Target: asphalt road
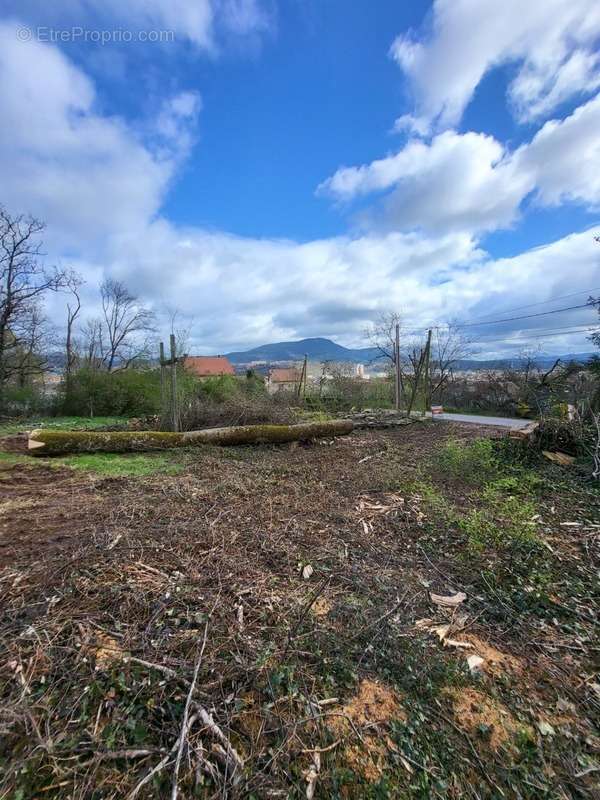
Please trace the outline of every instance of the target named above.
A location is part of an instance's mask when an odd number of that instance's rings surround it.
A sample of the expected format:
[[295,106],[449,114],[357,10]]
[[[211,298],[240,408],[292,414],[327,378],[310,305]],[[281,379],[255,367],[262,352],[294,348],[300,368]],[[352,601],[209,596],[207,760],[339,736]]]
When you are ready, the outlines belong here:
[[438,419],[458,422],[471,423],[475,424],[516,429],[524,428],[532,422],[528,419],[505,418],[501,417],[464,414],[444,413],[434,415],[433,419]]

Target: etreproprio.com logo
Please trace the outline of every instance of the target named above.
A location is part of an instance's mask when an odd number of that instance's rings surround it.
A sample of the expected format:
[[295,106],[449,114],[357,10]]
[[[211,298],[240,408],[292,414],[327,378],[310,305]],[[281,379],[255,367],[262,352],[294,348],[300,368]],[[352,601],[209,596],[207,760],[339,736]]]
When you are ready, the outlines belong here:
[[80,42],[103,45],[114,43],[154,42],[163,43],[173,42],[175,37],[174,31],[153,29],[147,30],[136,30],[120,28],[108,29],[85,28],[81,26],[75,26],[68,28],[56,28],[44,26],[33,27],[22,26],[17,29],[16,34],[18,40],[23,42],[34,41],[53,43]]

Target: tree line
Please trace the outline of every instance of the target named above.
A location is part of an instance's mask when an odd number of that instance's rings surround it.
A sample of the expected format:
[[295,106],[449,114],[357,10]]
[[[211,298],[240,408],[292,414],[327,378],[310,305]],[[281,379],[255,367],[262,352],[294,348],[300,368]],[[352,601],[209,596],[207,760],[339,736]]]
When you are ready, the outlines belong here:
[[[67,398],[72,390],[75,375],[80,371],[113,373],[148,361],[151,355],[157,324],[156,316],[119,280],[107,277],[100,286],[98,316],[88,318],[81,324],[83,279],[74,269],[47,265],[43,253],[41,236],[45,228],[44,223],[28,214],[12,215],[0,205],[0,413],[5,413],[13,390],[24,389],[45,374],[53,364],[62,366],[64,378],[64,391]],[[43,302],[51,294],[66,294],[66,316],[61,326],[48,318]]]

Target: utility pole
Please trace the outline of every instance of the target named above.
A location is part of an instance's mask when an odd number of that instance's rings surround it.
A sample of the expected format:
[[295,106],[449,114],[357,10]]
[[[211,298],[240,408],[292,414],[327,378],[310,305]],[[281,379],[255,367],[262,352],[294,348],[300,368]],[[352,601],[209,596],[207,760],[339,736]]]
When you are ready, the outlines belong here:
[[395,373],[395,408],[398,413],[400,409],[401,380],[400,377],[400,356],[399,333],[399,324],[396,322],[395,329],[395,342],[394,351]]
[[430,356],[432,332],[430,328],[428,332],[427,340],[425,350],[425,356],[424,361],[425,367],[424,371],[425,373],[424,396],[424,413],[426,414],[430,409],[431,402],[430,391],[431,386],[430,375]]

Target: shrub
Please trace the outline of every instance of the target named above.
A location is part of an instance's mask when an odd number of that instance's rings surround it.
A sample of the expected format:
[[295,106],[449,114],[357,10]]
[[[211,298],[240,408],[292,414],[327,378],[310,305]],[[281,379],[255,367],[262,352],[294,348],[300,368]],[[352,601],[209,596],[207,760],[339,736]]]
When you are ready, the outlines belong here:
[[293,394],[281,392],[269,396],[261,377],[251,373],[244,378],[237,378],[233,376],[221,376],[207,379],[199,383],[181,404],[180,424],[182,430],[196,430],[206,427],[266,423],[287,423],[295,421],[298,411],[298,398]]
[[34,414],[50,414],[54,412],[57,399],[53,396],[42,392],[36,387],[32,386],[21,387],[9,386],[4,390],[3,405],[3,409],[7,416],[30,416]]
[[157,370],[128,369],[109,373],[94,369],[84,368],[77,371],[71,378],[69,389],[62,402],[62,413],[84,416],[141,416],[160,413],[160,376]]

